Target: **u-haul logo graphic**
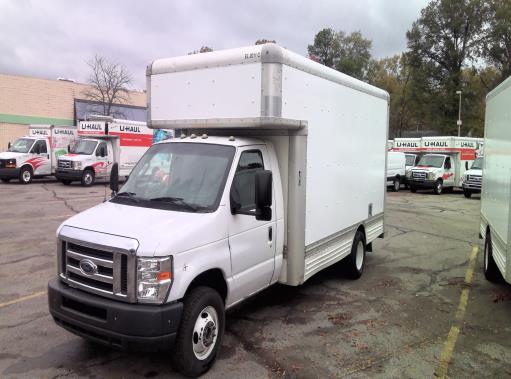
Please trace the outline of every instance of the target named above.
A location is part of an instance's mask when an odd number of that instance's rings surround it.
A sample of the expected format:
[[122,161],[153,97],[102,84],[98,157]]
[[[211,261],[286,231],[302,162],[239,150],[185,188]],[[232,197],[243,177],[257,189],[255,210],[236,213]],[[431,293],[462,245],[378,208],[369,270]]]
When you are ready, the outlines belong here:
[[120,125],[119,130],[122,132],[128,132],[137,133],[141,133],[140,127],[138,126]]
[[74,134],[73,130],[69,129],[54,129],[54,133],[56,134],[63,135],[68,135],[73,136]]
[[400,148],[417,148],[419,147],[419,143],[417,142],[403,142],[397,141],[395,147]]
[[49,136],[49,131],[46,129],[31,129],[30,131],[30,135],[37,136]]
[[460,147],[463,148],[475,148],[475,143],[473,142],[467,141],[463,141],[460,143]]
[[447,141],[425,141],[424,144],[425,147],[448,147]]
[[86,131],[103,131],[103,124],[99,123],[81,123],[80,125],[80,129]]

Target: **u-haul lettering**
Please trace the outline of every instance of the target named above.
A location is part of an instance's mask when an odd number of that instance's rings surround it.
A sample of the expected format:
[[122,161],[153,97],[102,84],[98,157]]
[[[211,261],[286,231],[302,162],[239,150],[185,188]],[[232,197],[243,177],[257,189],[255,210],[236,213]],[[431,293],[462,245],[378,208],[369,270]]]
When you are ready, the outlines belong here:
[[140,133],[141,133],[140,127],[138,126],[132,126],[124,125],[120,125],[120,131],[123,132]]
[[49,136],[49,130],[47,129],[31,129],[30,131],[30,135],[35,136]]
[[448,145],[447,141],[425,141],[424,144],[425,147],[433,147],[438,148],[443,147],[447,148],[448,146]]
[[74,135],[74,131],[70,129],[54,129],[54,134],[63,135],[67,135],[72,136]]
[[475,143],[473,142],[467,141],[464,141],[460,142],[460,147],[463,148],[476,148]]
[[80,124],[80,129],[86,131],[103,131],[103,126],[102,124],[90,123],[84,123]]
[[419,148],[419,143],[417,142],[398,142],[400,141],[396,142],[396,147],[399,148]]

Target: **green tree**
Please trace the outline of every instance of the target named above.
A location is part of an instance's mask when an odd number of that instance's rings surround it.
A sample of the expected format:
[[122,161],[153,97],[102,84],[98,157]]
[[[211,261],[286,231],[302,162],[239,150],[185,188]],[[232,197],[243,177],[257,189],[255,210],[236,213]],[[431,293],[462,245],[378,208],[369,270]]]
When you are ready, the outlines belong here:
[[347,35],[343,32],[339,32],[337,36],[339,43],[339,50],[336,69],[350,76],[360,79],[365,79],[371,57],[371,51],[372,44],[371,40],[364,38],[360,31],[357,31]]
[[511,75],[511,0],[491,0],[487,2],[487,21],[483,40],[480,46],[480,51],[479,56],[483,58],[488,63],[496,67],[500,72],[500,77],[498,77],[495,83],[492,83],[492,87],[497,85],[502,81]]
[[456,124],[458,104],[455,94],[457,90],[463,90],[462,67],[475,59],[482,35],[481,31],[485,16],[486,8],[483,0],[433,0],[422,10],[420,18],[413,23],[412,27],[407,33],[408,45],[414,85],[421,89],[420,94],[414,91],[416,98],[422,95],[423,99],[417,98],[427,111],[424,122],[427,126],[439,129],[443,132],[454,133],[457,129]]
[[308,46],[308,50],[309,56],[313,59],[326,66],[333,68],[337,62],[339,58],[339,42],[338,35],[333,29],[329,28],[324,28],[314,36],[314,44]]

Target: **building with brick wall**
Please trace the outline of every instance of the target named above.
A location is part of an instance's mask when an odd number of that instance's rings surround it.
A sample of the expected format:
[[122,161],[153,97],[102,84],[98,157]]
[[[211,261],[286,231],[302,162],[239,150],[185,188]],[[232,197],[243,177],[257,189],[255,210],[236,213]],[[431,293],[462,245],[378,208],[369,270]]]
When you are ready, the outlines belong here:
[[[12,142],[17,138],[28,134],[28,124],[76,125],[77,121],[83,117],[87,102],[84,95],[89,86],[85,84],[61,80],[52,80],[30,77],[0,74],[0,151],[4,151],[7,147],[8,142]],[[133,114],[135,109],[137,115],[145,114],[146,100],[146,93],[139,91],[129,91],[129,103],[118,106],[119,109],[124,109],[128,112],[119,112],[123,114]]]

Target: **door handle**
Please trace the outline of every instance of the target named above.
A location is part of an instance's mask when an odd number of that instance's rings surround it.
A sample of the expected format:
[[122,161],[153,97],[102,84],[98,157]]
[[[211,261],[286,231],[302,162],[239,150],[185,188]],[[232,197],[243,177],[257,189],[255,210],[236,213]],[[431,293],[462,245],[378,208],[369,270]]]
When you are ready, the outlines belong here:
[[272,242],[273,236],[273,230],[271,225],[268,229],[268,238],[269,242]]

